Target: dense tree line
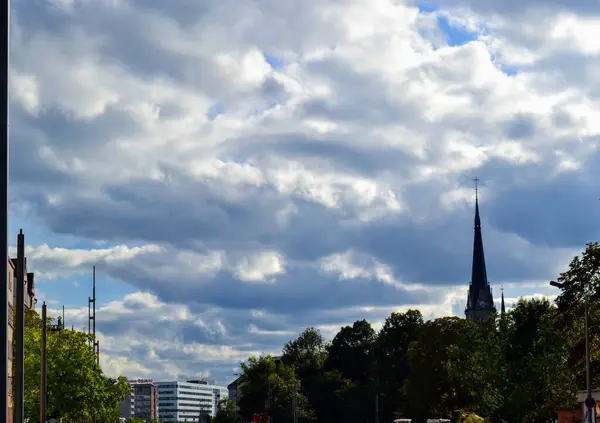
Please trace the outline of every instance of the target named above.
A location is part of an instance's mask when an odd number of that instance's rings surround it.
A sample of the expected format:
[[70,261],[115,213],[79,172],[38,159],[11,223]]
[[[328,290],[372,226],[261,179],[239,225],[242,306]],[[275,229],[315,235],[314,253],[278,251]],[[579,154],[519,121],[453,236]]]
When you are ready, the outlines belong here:
[[[87,333],[71,330],[47,331],[47,419],[60,418],[64,421],[74,420],[80,422],[92,422],[119,423],[118,404],[131,391],[125,377],[115,379],[105,376],[97,362],[94,350],[90,343],[90,337]],[[25,348],[24,361],[24,406],[25,418],[31,423],[37,423],[40,419],[40,397],[42,322],[41,316],[33,310],[26,310],[25,319],[24,344]],[[52,319],[48,319],[48,324],[52,324]]]
[[590,330],[594,387],[600,382],[600,306],[600,245],[588,244],[581,257],[576,257],[557,281],[564,284],[554,304],[543,298],[521,299],[504,315],[494,315],[484,324],[477,324],[458,317],[448,317],[425,321],[418,310],[391,314],[378,332],[364,319],[342,328],[331,342],[326,342],[316,328],[309,328],[284,346],[280,364],[271,356],[252,357],[240,366],[242,379],[236,410],[230,402],[225,402],[215,421],[222,423],[251,421],[253,413],[269,412],[275,423],[292,422],[292,404],[296,398],[299,422],[338,423],[371,423],[376,421],[376,397],[380,423],[391,423],[394,418],[406,417],[420,423],[427,418],[448,418],[457,409],[469,410],[493,420],[524,423],[555,422],[558,409],[576,407],[576,392],[585,387],[584,366],[583,317],[585,300],[591,303]]

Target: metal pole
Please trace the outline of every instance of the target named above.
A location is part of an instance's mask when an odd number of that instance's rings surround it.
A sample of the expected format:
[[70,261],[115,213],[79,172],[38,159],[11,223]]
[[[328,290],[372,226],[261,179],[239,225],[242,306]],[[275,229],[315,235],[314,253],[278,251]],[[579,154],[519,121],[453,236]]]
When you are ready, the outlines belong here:
[[298,412],[297,395],[297,391],[298,387],[297,384],[294,384],[293,389],[293,423],[298,423]]
[[23,231],[21,229],[17,237],[17,262],[16,271],[17,275],[16,298],[16,303],[15,307],[16,311],[15,328],[16,339],[15,340],[15,369],[14,410],[13,419],[14,423],[23,423],[24,419],[24,300],[25,278],[25,243]]
[[46,373],[47,369],[47,313],[47,309],[45,301],[42,306],[42,336],[41,359],[41,369],[40,392],[40,423],[46,423],[46,412],[47,390],[47,377]]
[[0,151],[1,160],[4,165],[4,171],[0,172],[0,195],[3,199],[3,217],[0,231],[1,259],[0,271],[4,281],[3,286],[0,290],[0,322],[2,326],[0,342],[0,423],[8,423],[9,415],[8,411],[9,405],[8,396],[10,391],[8,353],[12,346],[9,342],[8,331],[8,319],[9,307],[8,284],[13,282],[8,280],[9,268],[8,258],[9,254],[8,248],[9,192],[9,115],[8,100],[9,94],[8,90],[9,82],[9,64],[10,6],[10,1],[6,0],[1,7],[0,18],[3,27],[2,50],[0,57],[0,92],[3,99],[0,115],[0,127],[2,127],[2,147]]
[[95,342],[96,336],[96,277],[95,266],[93,266],[93,336]]
[[[590,363],[589,340],[588,324],[589,314],[589,302],[586,301],[585,306],[585,362],[586,378],[587,398],[592,398],[591,375]],[[592,423],[593,408],[588,408],[587,419],[588,423]]]

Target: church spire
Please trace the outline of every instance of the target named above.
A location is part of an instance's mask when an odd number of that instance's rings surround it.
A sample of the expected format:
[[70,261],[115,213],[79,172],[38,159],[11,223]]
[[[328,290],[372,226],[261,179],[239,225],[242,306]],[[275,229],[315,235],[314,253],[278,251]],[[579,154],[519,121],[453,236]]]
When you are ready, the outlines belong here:
[[505,303],[503,289],[502,287],[501,305],[501,316],[503,317],[505,314]]
[[481,224],[478,201],[478,188],[477,184],[479,180],[475,177],[475,191],[476,199],[475,208],[474,231],[473,257],[472,266],[472,270],[471,285],[475,288],[475,292],[479,292],[479,290],[485,288],[488,284],[486,267],[481,228]]
[[472,268],[471,280],[465,312],[468,319],[475,321],[485,321],[490,313],[495,313],[496,309],[491,288],[488,282],[482,236],[478,197],[478,185],[479,179],[475,178],[475,208],[474,231]]

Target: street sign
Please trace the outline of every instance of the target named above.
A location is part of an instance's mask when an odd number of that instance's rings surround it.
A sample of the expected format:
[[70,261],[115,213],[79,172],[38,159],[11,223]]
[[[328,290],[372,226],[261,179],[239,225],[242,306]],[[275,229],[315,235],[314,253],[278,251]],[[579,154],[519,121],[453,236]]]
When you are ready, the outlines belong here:
[[586,399],[585,402],[586,407],[590,409],[593,408],[594,408],[596,402],[595,402],[594,398],[590,397]]

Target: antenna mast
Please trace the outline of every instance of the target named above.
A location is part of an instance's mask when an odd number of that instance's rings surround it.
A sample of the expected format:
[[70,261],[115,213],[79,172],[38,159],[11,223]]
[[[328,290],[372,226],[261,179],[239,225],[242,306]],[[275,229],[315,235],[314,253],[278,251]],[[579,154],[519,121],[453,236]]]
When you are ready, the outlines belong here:
[[95,266],[93,266],[93,288],[92,297],[88,297],[88,333],[92,335],[92,345],[94,349],[96,356],[97,363],[99,366],[99,341],[96,340],[96,277]]

